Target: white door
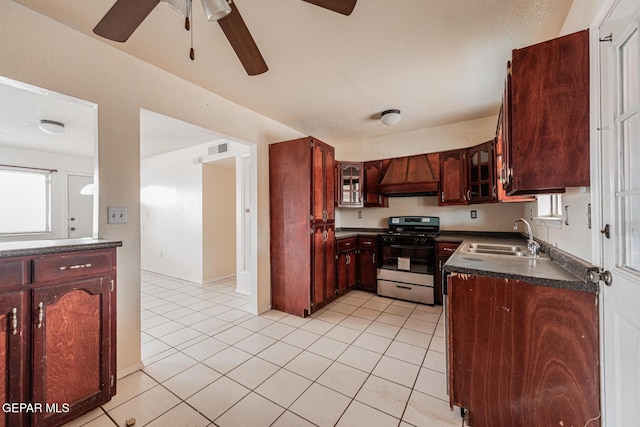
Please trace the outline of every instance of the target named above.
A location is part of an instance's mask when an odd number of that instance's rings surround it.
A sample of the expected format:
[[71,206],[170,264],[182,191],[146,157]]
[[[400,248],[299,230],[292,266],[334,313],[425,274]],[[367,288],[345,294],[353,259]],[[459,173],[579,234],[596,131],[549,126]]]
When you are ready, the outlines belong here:
[[600,45],[601,123],[601,192],[597,195],[602,202],[601,228],[609,227],[609,238],[602,234],[602,267],[612,273],[612,285],[603,287],[603,310],[604,382],[602,392],[605,427],[640,427],[640,30],[640,2],[636,0],[620,0],[599,28]]
[[93,232],[93,178],[89,176],[73,175],[68,175],[68,238],[91,237]]

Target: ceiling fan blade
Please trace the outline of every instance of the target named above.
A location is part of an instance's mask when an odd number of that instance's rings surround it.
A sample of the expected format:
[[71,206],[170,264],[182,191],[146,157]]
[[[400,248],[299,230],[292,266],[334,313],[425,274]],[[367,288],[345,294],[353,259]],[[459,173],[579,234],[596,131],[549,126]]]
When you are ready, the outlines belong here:
[[231,3],[232,12],[224,18],[218,20],[218,22],[240,61],[250,76],[262,74],[269,69],[235,4],[235,2]]
[[157,5],[161,0],[117,0],[116,2],[96,26],[93,30],[95,34],[113,41],[121,42],[125,42]]
[[307,2],[321,7],[344,15],[349,16],[355,8],[356,2],[358,0],[302,0]]

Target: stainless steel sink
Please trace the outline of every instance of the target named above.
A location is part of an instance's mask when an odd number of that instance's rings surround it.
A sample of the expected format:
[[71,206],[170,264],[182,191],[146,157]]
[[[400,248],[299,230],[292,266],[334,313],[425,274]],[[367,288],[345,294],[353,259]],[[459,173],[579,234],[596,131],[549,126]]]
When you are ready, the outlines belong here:
[[491,255],[512,257],[535,258],[546,258],[544,254],[537,256],[530,254],[524,246],[509,244],[498,244],[476,243],[467,243],[461,248],[461,252],[472,254],[485,255]]

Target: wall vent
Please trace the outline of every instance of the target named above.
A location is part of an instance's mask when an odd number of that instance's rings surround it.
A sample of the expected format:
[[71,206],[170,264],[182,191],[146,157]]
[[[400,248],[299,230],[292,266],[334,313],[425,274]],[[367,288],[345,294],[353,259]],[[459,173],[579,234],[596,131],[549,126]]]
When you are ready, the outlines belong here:
[[209,155],[213,155],[222,153],[226,153],[228,150],[228,143],[222,143],[217,145],[209,147]]

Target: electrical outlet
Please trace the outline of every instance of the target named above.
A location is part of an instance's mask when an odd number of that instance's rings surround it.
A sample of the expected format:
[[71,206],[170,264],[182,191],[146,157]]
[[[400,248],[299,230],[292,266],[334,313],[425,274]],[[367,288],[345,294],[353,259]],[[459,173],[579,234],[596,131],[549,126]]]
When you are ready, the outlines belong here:
[[477,219],[477,210],[472,210],[470,211],[471,213],[471,219]]
[[127,207],[108,207],[108,213],[107,224],[127,224]]
[[362,219],[363,217],[363,212],[362,210],[358,210],[357,213],[357,217],[358,219]]

